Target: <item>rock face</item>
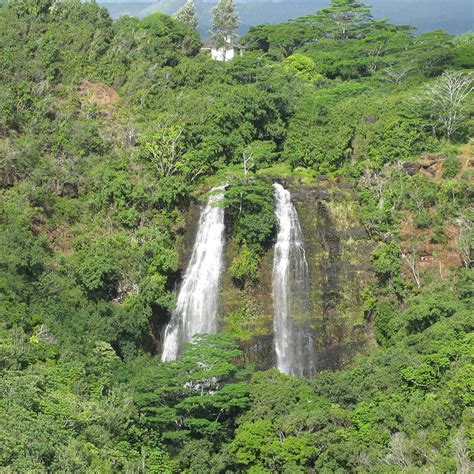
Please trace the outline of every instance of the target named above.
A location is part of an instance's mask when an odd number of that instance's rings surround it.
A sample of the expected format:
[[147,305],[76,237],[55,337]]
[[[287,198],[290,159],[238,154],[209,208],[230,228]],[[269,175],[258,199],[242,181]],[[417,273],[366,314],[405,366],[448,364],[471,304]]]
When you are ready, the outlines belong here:
[[[351,361],[356,354],[367,352],[373,341],[372,329],[364,319],[362,293],[372,277],[370,266],[371,245],[357,218],[358,210],[357,197],[349,183],[330,183],[322,177],[313,184],[302,184],[294,180],[278,180],[292,193],[292,200],[297,210],[304,238],[310,278],[311,327],[316,353],[316,371],[339,368]],[[220,329],[231,332],[239,339],[247,360],[258,369],[267,369],[275,366],[273,327],[274,310],[272,296],[273,245],[270,247],[260,262],[260,278],[257,283],[239,287],[233,282],[228,271],[224,271],[220,291],[221,309],[219,319]],[[180,246],[181,266],[184,272],[189,256],[189,249],[195,236],[198,216],[195,207],[190,209],[187,219],[186,230]],[[228,237],[225,249],[225,269],[239,251]]]
[[[290,185],[290,189],[297,189],[294,199],[299,214],[307,249],[307,258],[311,281],[311,293],[313,312],[313,328],[316,347],[316,370],[341,368],[358,353],[364,352],[371,343],[371,328],[364,320],[362,294],[372,276],[369,263],[372,249],[364,230],[357,221],[358,202],[348,183],[332,184],[319,182],[316,194],[309,187]],[[328,194],[323,198],[322,189]]]

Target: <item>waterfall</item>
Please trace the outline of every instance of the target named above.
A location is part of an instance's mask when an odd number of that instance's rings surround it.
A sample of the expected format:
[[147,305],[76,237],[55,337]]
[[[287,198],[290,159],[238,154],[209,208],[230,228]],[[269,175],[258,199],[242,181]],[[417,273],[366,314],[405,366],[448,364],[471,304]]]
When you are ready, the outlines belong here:
[[201,211],[197,233],[190,261],[184,276],[183,283],[178,295],[176,308],[173,312],[169,323],[165,331],[162,361],[176,360],[182,344],[190,341],[195,334],[206,334],[215,333],[217,329],[218,297],[219,282],[223,264],[224,234],[224,209],[214,205],[223,199],[225,186],[221,186],[213,189],[206,205]]
[[273,269],[273,289],[275,348],[278,370],[286,374],[312,376],[315,370],[315,348],[309,325],[310,308],[309,297],[309,276],[308,267],[305,255],[305,246],[297,212],[291,201],[291,193],[275,182],[275,212],[278,222],[278,233],[274,256]]

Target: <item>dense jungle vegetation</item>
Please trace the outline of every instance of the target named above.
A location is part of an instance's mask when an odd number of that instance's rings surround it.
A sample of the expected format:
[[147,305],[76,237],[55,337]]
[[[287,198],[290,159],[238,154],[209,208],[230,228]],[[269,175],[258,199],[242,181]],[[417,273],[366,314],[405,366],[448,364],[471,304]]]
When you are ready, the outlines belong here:
[[[473,34],[454,37],[439,30],[416,36],[409,27],[373,20],[369,8],[357,0],[333,0],[331,6],[311,16],[282,24],[252,27],[242,40],[246,54],[224,64],[200,54],[201,40],[195,29],[161,13],[139,20],[128,16],[112,22],[106,10],[92,2],[41,0],[0,1],[0,471],[5,472],[295,473],[316,472],[470,472],[473,452],[473,310],[472,156],[468,141],[472,128]],[[231,237],[240,250],[230,267],[236,285],[252,285],[259,277],[259,259],[276,235],[270,176],[289,176],[313,183],[322,173],[330,180],[348,180],[356,187],[360,203],[360,219],[373,242],[374,279],[364,291],[365,315],[374,332],[375,348],[338,372],[323,371],[311,380],[282,375],[274,369],[260,373],[246,363],[235,334],[198,335],[177,362],[160,363],[158,335],[175,305],[174,289],[180,277],[177,248],[187,207],[215,185],[231,183],[225,201],[232,224]],[[446,271],[420,271],[420,241],[443,247],[454,237],[460,260]],[[442,170],[435,176],[406,170],[427,154],[437,157]],[[401,236],[408,221],[413,239],[409,246]]]

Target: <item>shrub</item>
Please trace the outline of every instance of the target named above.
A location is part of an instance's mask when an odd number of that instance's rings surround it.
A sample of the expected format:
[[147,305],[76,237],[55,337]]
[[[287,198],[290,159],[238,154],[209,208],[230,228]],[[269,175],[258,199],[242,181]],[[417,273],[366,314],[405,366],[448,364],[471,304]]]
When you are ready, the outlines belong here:
[[446,179],[451,179],[456,177],[460,171],[461,169],[461,164],[459,158],[456,156],[449,156],[444,160],[443,167],[443,178]]
[[375,316],[375,330],[377,342],[383,346],[387,346],[391,344],[396,333],[396,315],[394,307],[391,302],[383,302],[376,307]]
[[241,249],[240,253],[234,258],[229,270],[234,282],[242,285],[249,281],[255,282],[259,279],[258,266],[259,257],[255,251],[251,250],[248,246],[244,245]]
[[232,185],[227,189],[224,201],[224,206],[229,210],[229,214],[233,225],[233,235],[238,243],[245,244],[257,251],[261,250],[270,240],[273,235],[276,224],[276,219],[273,209],[273,190],[271,185],[260,181],[255,181],[248,183],[237,183]]
[[414,223],[417,228],[421,229],[425,229],[430,227],[433,223],[433,217],[429,210],[424,209],[420,212],[414,217]]

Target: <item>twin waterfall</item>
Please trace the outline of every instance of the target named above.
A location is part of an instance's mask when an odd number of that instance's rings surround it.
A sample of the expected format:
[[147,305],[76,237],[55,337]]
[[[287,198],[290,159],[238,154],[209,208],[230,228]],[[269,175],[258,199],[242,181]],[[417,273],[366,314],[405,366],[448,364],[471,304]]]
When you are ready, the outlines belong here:
[[[302,232],[296,210],[291,201],[291,193],[275,182],[275,212],[278,222],[278,234],[274,252],[272,293],[274,305],[274,342],[277,369],[286,374],[312,376],[315,370],[315,360],[314,345],[309,326],[309,275]],[[215,205],[223,199],[225,186],[213,189],[206,205],[201,211],[197,234],[189,264],[183,279],[183,283],[178,295],[177,305],[165,330],[162,361],[176,360],[183,344],[190,341],[195,334],[212,333],[217,331],[217,318],[219,306],[218,298],[220,277],[223,269],[224,237],[224,209]]]
[[176,360],[183,344],[190,341],[195,334],[208,334],[217,332],[217,316],[219,305],[218,299],[219,283],[223,265],[224,235],[224,209],[214,205],[223,199],[225,186],[212,189],[207,205],[201,211],[197,234],[192,253],[177,300],[177,304],[165,332],[162,360],[167,361]]

